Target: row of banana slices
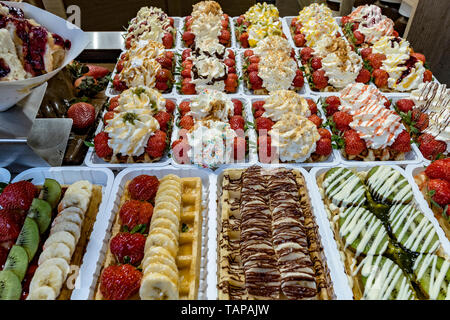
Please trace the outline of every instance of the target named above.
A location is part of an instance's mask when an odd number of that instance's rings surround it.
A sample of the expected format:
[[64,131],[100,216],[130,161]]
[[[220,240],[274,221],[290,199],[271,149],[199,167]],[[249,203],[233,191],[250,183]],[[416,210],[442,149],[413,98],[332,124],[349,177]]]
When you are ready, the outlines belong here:
[[43,250],[39,257],[37,268],[30,284],[28,300],[54,300],[58,297],[70,270],[70,262],[79,239],[84,218],[86,212],[92,195],[92,183],[83,180],[75,183],[68,187],[64,196],[58,207],[58,214],[52,224],[49,237],[45,242],[43,246]]
[[179,296],[178,286],[179,282],[178,268],[176,264],[176,259],[179,246],[179,240],[182,190],[181,180],[178,176],[170,174],[160,180],[160,184],[155,199],[155,205],[151,222],[149,234],[147,238],[144,251],[145,253],[142,266],[143,276],[139,293],[142,300],[177,300]]

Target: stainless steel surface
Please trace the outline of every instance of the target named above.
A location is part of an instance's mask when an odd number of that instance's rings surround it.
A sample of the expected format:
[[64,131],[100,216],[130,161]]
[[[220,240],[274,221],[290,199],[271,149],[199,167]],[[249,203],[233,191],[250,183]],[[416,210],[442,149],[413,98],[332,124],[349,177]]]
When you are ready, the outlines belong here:
[[46,91],[47,85],[46,82],[32,91],[32,93],[8,110],[0,113],[0,141],[4,139],[15,139],[26,138],[30,131]]
[[122,49],[124,41],[122,36],[126,32],[85,32],[88,34],[90,41],[89,45],[86,48],[86,50],[109,50]]

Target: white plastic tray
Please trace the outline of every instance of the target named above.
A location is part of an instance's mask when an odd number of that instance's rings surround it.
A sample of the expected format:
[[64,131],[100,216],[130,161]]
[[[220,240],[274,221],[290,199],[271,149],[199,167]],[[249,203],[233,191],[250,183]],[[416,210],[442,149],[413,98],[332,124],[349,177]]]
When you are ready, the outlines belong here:
[[72,184],[80,180],[87,180],[94,184],[102,186],[102,200],[97,214],[97,218],[93,228],[80,268],[78,277],[75,283],[75,288],[72,293],[71,300],[78,300],[82,298],[90,288],[92,273],[91,269],[92,262],[95,257],[96,247],[96,241],[97,237],[94,232],[98,225],[104,219],[107,212],[106,208],[109,203],[109,199],[114,180],[114,174],[108,169],[104,168],[70,167],[55,167],[53,168],[35,168],[27,170],[21,173],[12,180],[14,182],[31,179],[33,184],[40,185],[44,183],[45,178],[52,178],[63,184]]
[[[340,257],[334,246],[333,237],[327,233],[329,228],[327,224],[323,220],[323,215],[316,205],[314,200],[315,190],[309,174],[304,168],[281,164],[279,165],[266,165],[262,164],[261,167],[266,168],[275,168],[280,167],[297,170],[301,172],[306,182],[307,192],[310,198],[311,208],[315,218],[329,271],[336,299],[351,299],[351,290],[349,295],[348,286],[345,281],[345,273],[343,278],[341,273],[344,272],[340,263]],[[209,230],[208,248],[210,253],[208,263],[208,274],[207,278],[208,286],[207,296],[208,300],[217,300],[218,296],[217,286],[218,268],[217,262],[218,252],[217,241],[220,230],[217,228],[220,224],[221,214],[221,205],[219,200],[217,206],[217,210],[209,213],[211,224]],[[216,198],[221,199],[224,170],[230,168],[222,168],[216,172]],[[234,165],[231,169],[244,169],[250,167],[252,164]]]
[[[97,156],[94,148],[90,147],[85,157],[84,164],[89,167],[98,168],[108,168],[114,170],[121,170],[125,168],[134,167],[159,167],[169,165],[170,163],[169,153],[166,151],[164,155],[159,161],[150,163],[112,163],[108,162]],[[104,121],[100,120],[95,134],[96,135],[102,131],[104,126],[103,122]],[[178,102],[176,97],[170,96],[166,96],[165,94],[163,98],[171,100],[175,102],[176,106],[175,111],[178,107]],[[175,128],[175,117],[174,119],[174,130]],[[103,119],[103,113],[102,116]]]
[[11,175],[9,171],[7,169],[1,168],[0,169],[0,182],[5,183],[9,183],[11,179]]
[[[248,128],[247,133],[249,138],[248,141],[249,152],[246,158],[246,163],[256,163],[257,159],[256,142],[256,132],[254,128]],[[239,99],[243,104],[243,116],[245,121],[248,122],[254,123],[253,115],[251,109],[251,104],[247,98],[243,95],[229,95],[228,97],[231,99]],[[171,144],[178,139],[179,129],[176,125],[180,116],[178,107],[175,112],[174,124],[173,130]],[[177,163],[175,159],[171,149],[171,163],[174,167],[191,168],[199,168],[200,166],[196,164],[181,164]],[[183,98],[179,100],[180,105],[182,101],[190,101],[194,96],[183,96]],[[229,167],[235,164],[225,164],[220,166],[220,168]],[[212,169],[205,169],[208,170],[212,172]]]
[[[310,178],[310,192],[314,201],[314,207],[323,224],[325,231],[325,238],[332,249],[333,260],[336,264],[334,269],[331,270],[332,279],[337,281],[344,294],[342,299],[353,299],[353,293],[348,281],[343,262],[342,262],[337,244],[334,237],[331,224],[328,217],[319,187],[317,183],[317,177],[321,174],[331,169],[332,168],[314,168],[309,172]],[[425,216],[433,225],[445,252],[450,255],[450,243],[437,221],[430,210],[425,207],[421,201],[422,196],[416,192],[418,188],[414,188],[414,184],[412,185],[413,195],[413,203],[423,212]],[[357,171],[368,171],[374,167],[370,165],[360,166],[353,166],[344,164],[339,167],[353,168]],[[389,165],[394,169],[399,172],[411,183],[403,169],[396,165]]]
[[183,177],[200,177],[202,181],[202,199],[203,213],[201,263],[198,300],[202,300],[206,299],[206,291],[209,284],[206,280],[207,274],[210,271],[206,268],[209,252],[207,246],[210,222],[209,212],[215,212],[216,204],[214,180],[209,171],[196,168],[183,169],[181,168],[165,167],[166,168],[129,168],[120,172],[116,177],[106,209],[100,220],[97,221],[91,236],[92,248],[89,263],[88,273],[87,279],[89,284],[84,291],[77,295],[77,299],[84,300],[88,300],[93,299],[97,283],[108,247],[111,234],[111,228],[119,208],[120,200],[126,182],[141,174],[154,175],[160,179],[168,174],[174,174]]

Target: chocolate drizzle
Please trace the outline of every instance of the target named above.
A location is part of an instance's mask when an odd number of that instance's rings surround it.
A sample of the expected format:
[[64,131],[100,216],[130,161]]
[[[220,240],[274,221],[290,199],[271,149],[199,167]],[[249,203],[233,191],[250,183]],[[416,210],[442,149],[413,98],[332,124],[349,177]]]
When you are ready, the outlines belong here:
[[0,79],[6,77],[10,72],[11,71],[9,67],[4,60],[5,59],[0,58]]

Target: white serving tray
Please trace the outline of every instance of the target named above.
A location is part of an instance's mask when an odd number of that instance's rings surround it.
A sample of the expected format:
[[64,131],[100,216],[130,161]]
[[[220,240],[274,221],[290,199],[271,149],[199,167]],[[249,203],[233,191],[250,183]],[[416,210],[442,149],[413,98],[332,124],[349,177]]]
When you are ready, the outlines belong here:
[[168,174],[174,174],[183,177],[200,177],[202,181],[202,199],[203,213],[201,263],[198,300],[202,300],[206,299],[206,291],[209,284],[206,280],[207,274],[209,271],[206,267],[209,256],[209,249],[207,245],[210,223],[209,212],[215,212],[216,204],[214,178],[209,171],[197,168],[193,169],[176,168],[168,166],[163,168],[129,168],[120,172],[115,179],[108,204],[101,219],[97,221],[92,232],[91,240],[92,244],[89,258],[89,267],[87,271],[87,281],[88,287],[75,297],[80,300],[90,300],[94,298],[95,290],[109,244],[111,233],[111,228],[119,208],[120,200],[126,182],[141,174],[156,175],[159,179]]
[[35,168],[27,170],[14,177],[13,182],[32,179],[32,183],[36,185],[43,185],[45,178],[52,178],[63,184],[72,184],[80,180],[87,180],[93,184],[102,185],[102,200],[97,214],[97,218],[92,231],[80,268],[78,277],[75,283],[75,288],[72,293],[71,300],[78,300],[82,298],[89,289],[90,283],[92,282],[91,278],[92,270],[91,272],[93,258],[95,257],[96,245],[94,230],[99,227],[97,225],[104,219],[106,212],[106,208],[109,202],[109,198],[114,180],[114,175],[109,169],[103,168],[71,167],[55,167],[51,168]]
[[[281,167],[298,170],[302,173],[306,182],[307,192],[310,199],[311,207],[313,213],[318,227],[319,233],[331,279],[336,299],[352,299],[351,290],[349,296],[348,288],[342,275],[343,270],[340,270],[341,267],[339,254],[333,246],[335,242],[331,241],[334,237],[329,238],[328,230],[329,228],[323,219],[323,215],[315,203],[314,198],[315,192],[312,179],[310,175],[304,168],[281,164],[279,165],[258,165],[264,168],[274,168]],[[218,248],[217,243],[219,232],[218,226],[220,225],[221,213],[220,200],[217,203],[217,210],[209,213],[211,222],[209,230],[208,249],[210,253],[208,261],[208,272],[207,279],[208,285],[207,296],[208,300],[217,300],[218,296],[217,286],[218,276]],[[245,164],[241,165],[237,165],[227,168],[222,168],[216,172],[216,199],[221,199],[223,177],[225,169],[244,169],[250,167],[252,164]]]
[[[332,279],[337,281],[344,294],[343,299],[353,299],[353,295],[352,290],[348,282],[343,262],[340,258],[340,252],[337,245],[327,213],[317,181],[317,177],[321,174],[331,169],[332,168],[314,168],[309,172],[310,178],[310,190],[314,203],[314,207],[323,224],[325,230],[325,234],[324,238],[328,241],[333,252],[333,256],[338,258],[332,261],[336,263],[334,271],[332,268]],[[413,203],[423,212],[425,216],[433,225],[446,254],[450,255],[450,243],[431,212],[424,207],[419,199],[424,197],[417,193],[417,189],[412,184],[413,196]],[[357,171],[368,171],[375,166],[371,165],[355,166],[343,164],[339,167],[353,168]],[[401,173],[401,175],[411,183],[403,169],[396,165],[391,165],[389,166]]]

